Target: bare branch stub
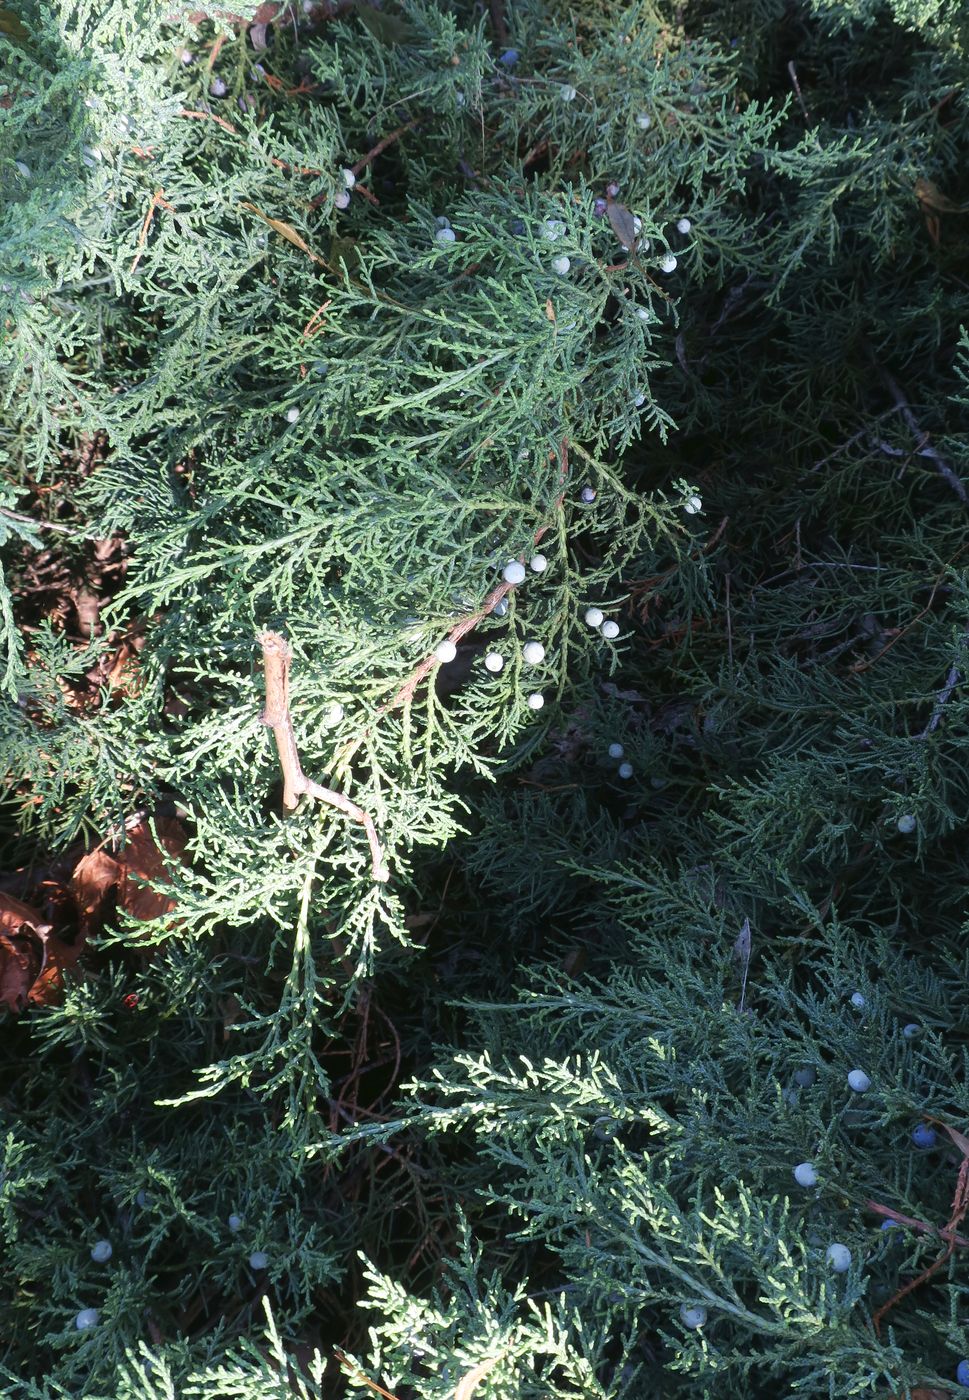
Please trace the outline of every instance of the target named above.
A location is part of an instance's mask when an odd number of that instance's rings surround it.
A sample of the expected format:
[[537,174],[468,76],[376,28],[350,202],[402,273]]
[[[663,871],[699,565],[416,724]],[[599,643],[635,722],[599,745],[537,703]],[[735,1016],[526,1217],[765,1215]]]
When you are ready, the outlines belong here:
[[266,705],[261,717],[262,722],[273,729],[284,778],[283,807],[288,812],[295,810],[300,796],[307,791],[307,781],[301,767],[289,709],[289,669],[291,661],[291,651],[285,639],[277,633],[266,631],[259,638],[263,651],[266,693]]
[[260,721],[273,729],[284,780],[283,805],[287,813],[295,810],[300,796],[305,794],[334,808],[363,826],[370,848],[373,878],[382,883],[390,877],[374,821],[370,814],[344,795],[307,778],[302,769],[289,706],[289,672],[292,655],[289,645],[279,633],[265,630],[258,638],[263,652],[267,701]]

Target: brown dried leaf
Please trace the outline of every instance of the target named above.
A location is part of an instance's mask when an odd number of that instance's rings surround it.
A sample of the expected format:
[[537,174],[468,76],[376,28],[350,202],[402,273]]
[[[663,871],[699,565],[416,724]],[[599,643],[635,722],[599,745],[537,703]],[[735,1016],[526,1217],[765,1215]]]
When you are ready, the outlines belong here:
[[115,535],[97,539],[93,543],[93,558],[95,563],[104,565],[112,561],[118,552],[121,541],[120,537]]
[[100,622],[100,613],[101,599],[96,592],[85,584],[76,590],[73,597],[79,628],[83,636],[92,638],[100,634],[102,630]]
[[964,1158],[969,1158],[969,1139],[959,1131],[946,1124],[939,1124],[949,1135],[953,1142],[959,1149]]
[[275,231],[292,244],[305,253],[315,261],[321,263],[324,261],[316,255],[305,241],[290,224],[270,216],[253,204],[243,201],[241,207],[254,213]]
[[242,1012],[241,1004],[235,994],[230,994],[220,1002],[219,1007],[223,1024],[223,1031],[222,1035],[223,1043],[228,1041],[232,1026],[240,1019]]
[[0,33],[6,33],[12,40],[22,41],[30,37],[30,33],[17,14],[6,8],[0,8]]
[[102,925],[109,910],[108,904],[112,891],[117,889],[117,906],[139,920],[148,921],[170,912],[175,902],[168,896],[146,886],[143,881],[167,882],[165,853],[177,860],[182,859],[187,838],[180,823],[172,819],[160,819],[154,824],[162,847],[157,844],[149,826],[142,822],[127,832],[125,848],[114,857],[101,847],[83,856],[74,869],[71,882],[72,893],[80,911],[82,928],[88,929],[96,921]]
[[82,935],[74,945],[69,945],[51,934],[45,939],[43,967],[31,988],[29,998],[30,1004],[47,1006],[59,1003],[63,992],[63,973],[76,965],[83,951],[86,941]]
[[118,862],[102,848],[98,848],[82,856],[75,867],[71,879],[71,892],[79,910],[81,927],[86,931],[93,922],[102,923],[106,903],[113,889],[120,881],[120,867]]
[[11,936],[20,934],[24,929],[35,932],[38,937],[43,937],[49,930],[50,926],[42,921],[37,910],[7,893],[0,892],[0,931]]
[[945,213],[967,213],[967,206],[956,204],[941,192],[934,182],[925,178],[920,178],[915,181],[914,190],[916,198],[920,204],[935,211]]
[[[140,920],[147,921],[169,912],[176,906],[173,899],[138,882],[148,880],[158,883],[168,882],[164,853],[156,843],[149,826],[142,824],[127,833],[127,843],[122,854],[123,862],[118,904],[128,913]],[[186,836],[179,822],[171,819],[159,819],[154,824],[165,852],[177,861],[182,858],[186,844]]]
[[23,1011],[28,1004],[51,1005],[58,1001],[63,989],[63,972],[77,962],[83,950],[84,942],[81,938],[75,946],[68,945],[52,934],[50,925],[42,921],[39,912],[8,894],[0,893],[0,1003],[16,1014]]
[[109,690],[119,692],[124,695],[137,695],[141,688],[140,662],[137,649],[131,640],[126,638],[120,644],[105,678],[105,682]]
[[39,948],[35,941],[28,936],[0,933],[0,1004],[15,1014],[20,1013],[26,1005],[30,989],[39,973],[41,958]]
[[606,213],[613,230],[621,245],[625,249],[635,251],[637,240],[634,217],[625,206],[610,198],[607,201]]

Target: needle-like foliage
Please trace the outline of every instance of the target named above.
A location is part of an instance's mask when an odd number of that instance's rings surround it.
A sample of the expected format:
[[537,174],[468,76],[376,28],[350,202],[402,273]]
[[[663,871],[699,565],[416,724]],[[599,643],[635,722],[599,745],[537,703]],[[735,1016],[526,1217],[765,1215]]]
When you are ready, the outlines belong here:
[[[0,1193],[4,1384],[23,1400],[373,1394],[467,1399],[950,1395],[966,1353],[966,914],[969,308],[966,12],[935,0],[697,0],[689,5],[511,0],[172,8],[138,0],[0,8],[0,453],[0,672],[8,889],[58,922],[72,890],[79,961],[25,1010],[10,989],[24,964],[22,915],[0,904],[6,1029]],[[125,878],[96,918],[73,869],[86,846],[120,863],[154,840],[150,918]]]

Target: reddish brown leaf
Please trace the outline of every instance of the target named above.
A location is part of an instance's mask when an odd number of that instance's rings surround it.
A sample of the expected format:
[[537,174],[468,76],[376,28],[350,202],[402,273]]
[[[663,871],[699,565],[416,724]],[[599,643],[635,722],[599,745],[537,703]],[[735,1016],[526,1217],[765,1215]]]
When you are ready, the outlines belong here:
[[119,646],[105,678],[108,689],[126,695],[137,695],[141,687],[140,664],[136,649],[131,640],[125,638]]
[[49,925],[43,923],[37,910],[7,893],[0,892],[0,931],[8,935],[18,935],[26,928],[35,932],[38,937],[49,931]]
[[16,1014],[23,1011],[28,1004],[51,1005],[58,1001],[63,989],[63,972],[77,962],[83,949],[83,939],[72,947],[53,935],[49,924],[44,923],[36,910],[7,894],[0,893],[0,1003]]
[[15,1014],[21,1012],[27,1004],[27,999],[40,967],[40,953],[37,943],[28,936],[0,933],[0,1004]]
[[10,895],[0,892],[0,1004],[15,1014],[20,1013],[27,1004],[29,993],[41,968],[43,953],[42,937],[49,931],[49,926],[41,922],[39,912]]

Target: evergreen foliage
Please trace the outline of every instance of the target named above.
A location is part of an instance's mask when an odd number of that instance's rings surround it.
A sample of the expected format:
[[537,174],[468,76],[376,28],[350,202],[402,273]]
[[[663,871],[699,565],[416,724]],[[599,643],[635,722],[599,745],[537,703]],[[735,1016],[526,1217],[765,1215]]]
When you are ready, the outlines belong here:
[[[966,10],[937,0],[698,0],[693,4],[416,1],[180,12],[140,0],[21,2],[0,12],[1,667],[6,891],[54,910],[80,851],[103,844],[121,862],[146,832],[167,855],[147,872],[164,906],[147,920],[119,884],[117,918],[81,920],[82,955],[61,993],[5,1022],[0,1186],[4,1383],[15,1397],[240,1397],[388,1392],[406,1397],[954,1396],[967,1333],[966,905],[969,341]],[[286,812],[258,639],[281,632],[292,649],[289,698],[301,767],[324,795]],[[83,578],[119,538],[124,559],[95,616],[51,607],[42,570]],[[583,620],[590,607],[620,626],[615,639]],[[521,558],[526,579],[508,588],[501,570]]]

